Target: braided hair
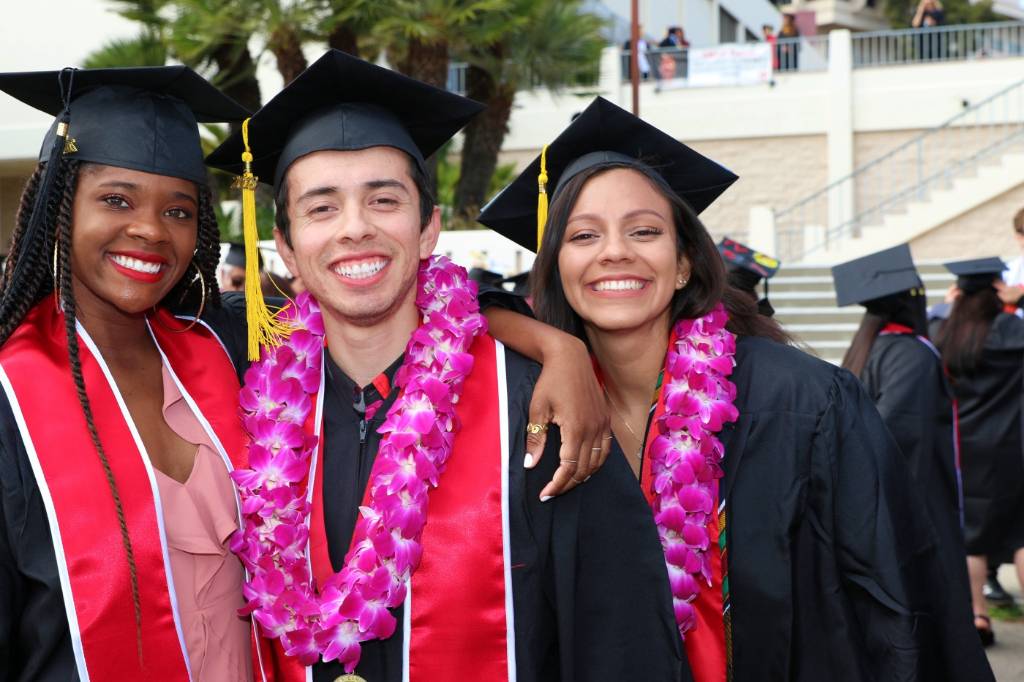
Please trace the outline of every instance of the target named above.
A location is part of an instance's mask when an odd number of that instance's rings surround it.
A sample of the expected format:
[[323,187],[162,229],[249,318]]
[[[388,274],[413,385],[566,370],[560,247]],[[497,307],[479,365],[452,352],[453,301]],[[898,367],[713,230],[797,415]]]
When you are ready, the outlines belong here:
[[[121,539],[129,569],[131,595],[137,632],[138,654],[142,656],[142,621],[136,561],[118,486],[95,423],[82,370],[76,324],[76,304],[72,287],[71,246],[73,204],[79,175],[89,165],[65,157],[61,159],[52,190],[43,205],[45,224],[54,226],[39,243],[28,243],[23,238],[30,220],[45,164],[40,164],[29,179],[22,194],[6,265],[0,284],[0,347],[8,340],[32,308],[55,289],[60,308],[65,312],[65,327],[71,373],[93,445],[102,466],[114,503]],[[194,304],[203,295],[214,305],[219,305],[220,297],[216,282],[216,269],[219,259],[219,230],[214,212],[212,193],[206,185],[199,185],[198,231],[196,252],[186,273],[161,302],[168,305]],[[14,280],[15,264],[21,260],[25,263],[18,280]],[[205,288],[205,293],[194,285],[197,278]]]

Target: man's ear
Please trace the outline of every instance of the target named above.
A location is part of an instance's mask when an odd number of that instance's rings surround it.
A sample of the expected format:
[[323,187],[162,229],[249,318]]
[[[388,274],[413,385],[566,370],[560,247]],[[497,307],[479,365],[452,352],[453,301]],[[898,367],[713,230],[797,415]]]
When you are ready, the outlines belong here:
[[433,208],[431,216],[426,226],[421,229],[419,247],[419,255],[420,261],[429,257],[434,253],[437,243],[441,226],[441,214],[440,207],[435,205]]
[[299,275],[295,263],[295,258],[292,250],[280,229],[275,227],[273,231],[277,252],[281,257],[292,276],[297,278]]

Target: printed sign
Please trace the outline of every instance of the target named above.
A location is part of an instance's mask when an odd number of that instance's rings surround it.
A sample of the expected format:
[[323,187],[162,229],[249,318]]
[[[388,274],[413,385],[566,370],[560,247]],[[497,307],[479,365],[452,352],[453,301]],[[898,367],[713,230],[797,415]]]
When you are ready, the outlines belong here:
[[772,73],[772,60],[771,45],[767,43],[752,43],[748,44],[726,44],[704,48],[690,48],[688,86],[727,86],[760,84],[770,82]]

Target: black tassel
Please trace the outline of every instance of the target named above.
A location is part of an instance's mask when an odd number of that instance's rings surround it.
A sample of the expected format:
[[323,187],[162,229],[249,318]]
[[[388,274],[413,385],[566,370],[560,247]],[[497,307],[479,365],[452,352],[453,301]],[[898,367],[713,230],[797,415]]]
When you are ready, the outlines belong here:
[[[61,160],[64,153],[77,151],[74,140],[69,136],[71,89],[73,83],[74,69],[67,68],[58,73],[58,83],[61,93],[63,109],[57,118],[56,134],[44,167],[27,227],[21,243],[22,252],[47,244],[47,230],[51,227],[49,223],[52,216],[48,215],[47,206],[54,187],[57,183],[62,165]],[[18,253],[10,282],[0,303],[0,318],[17,302],[11,300],[12,293],[22,290],[18,285],[29,260]]]

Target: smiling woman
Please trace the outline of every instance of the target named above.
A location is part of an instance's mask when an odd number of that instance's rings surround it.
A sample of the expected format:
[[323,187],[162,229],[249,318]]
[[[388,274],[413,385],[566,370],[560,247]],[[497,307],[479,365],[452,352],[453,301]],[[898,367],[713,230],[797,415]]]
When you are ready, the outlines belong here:
[[537,176],[553,184],[551,209],[530,278],[538,318],[586,341],[611,409],[615,445],[611,457],[624,457],[636,474],[664,549],[666,595],[670,591],[678,627],[695,681],[884,680],[993,680],[970,619],[959,618],[966,595],[936,559],[935,537],[903,458],[867,396],[852,375],[788,346],[776,323],[759,315],[751,297],[727,286],[723,260],[697,215],[737,179],[729,171],[600,97],[482,212],[479,221],[527,247],[537,244]]
[[235,366],[217,337],[195,321],[177,319],[165,309],[180,304],[210,310],[221,303],[214,276],[219,253],[218,235],[196,121],[239,120],[246,112],[186,67],[149,68],[0,74],[0,89],[58,117],[43,144],[41,163],[25,188],[4,279],[0,310],[0,678],[18,680],[54,678],[205,680],[253,679],[249,621],[238,617],[243,571],[226,546],[240,520],[228,473],[244,459],[244,437],[237,419]]

